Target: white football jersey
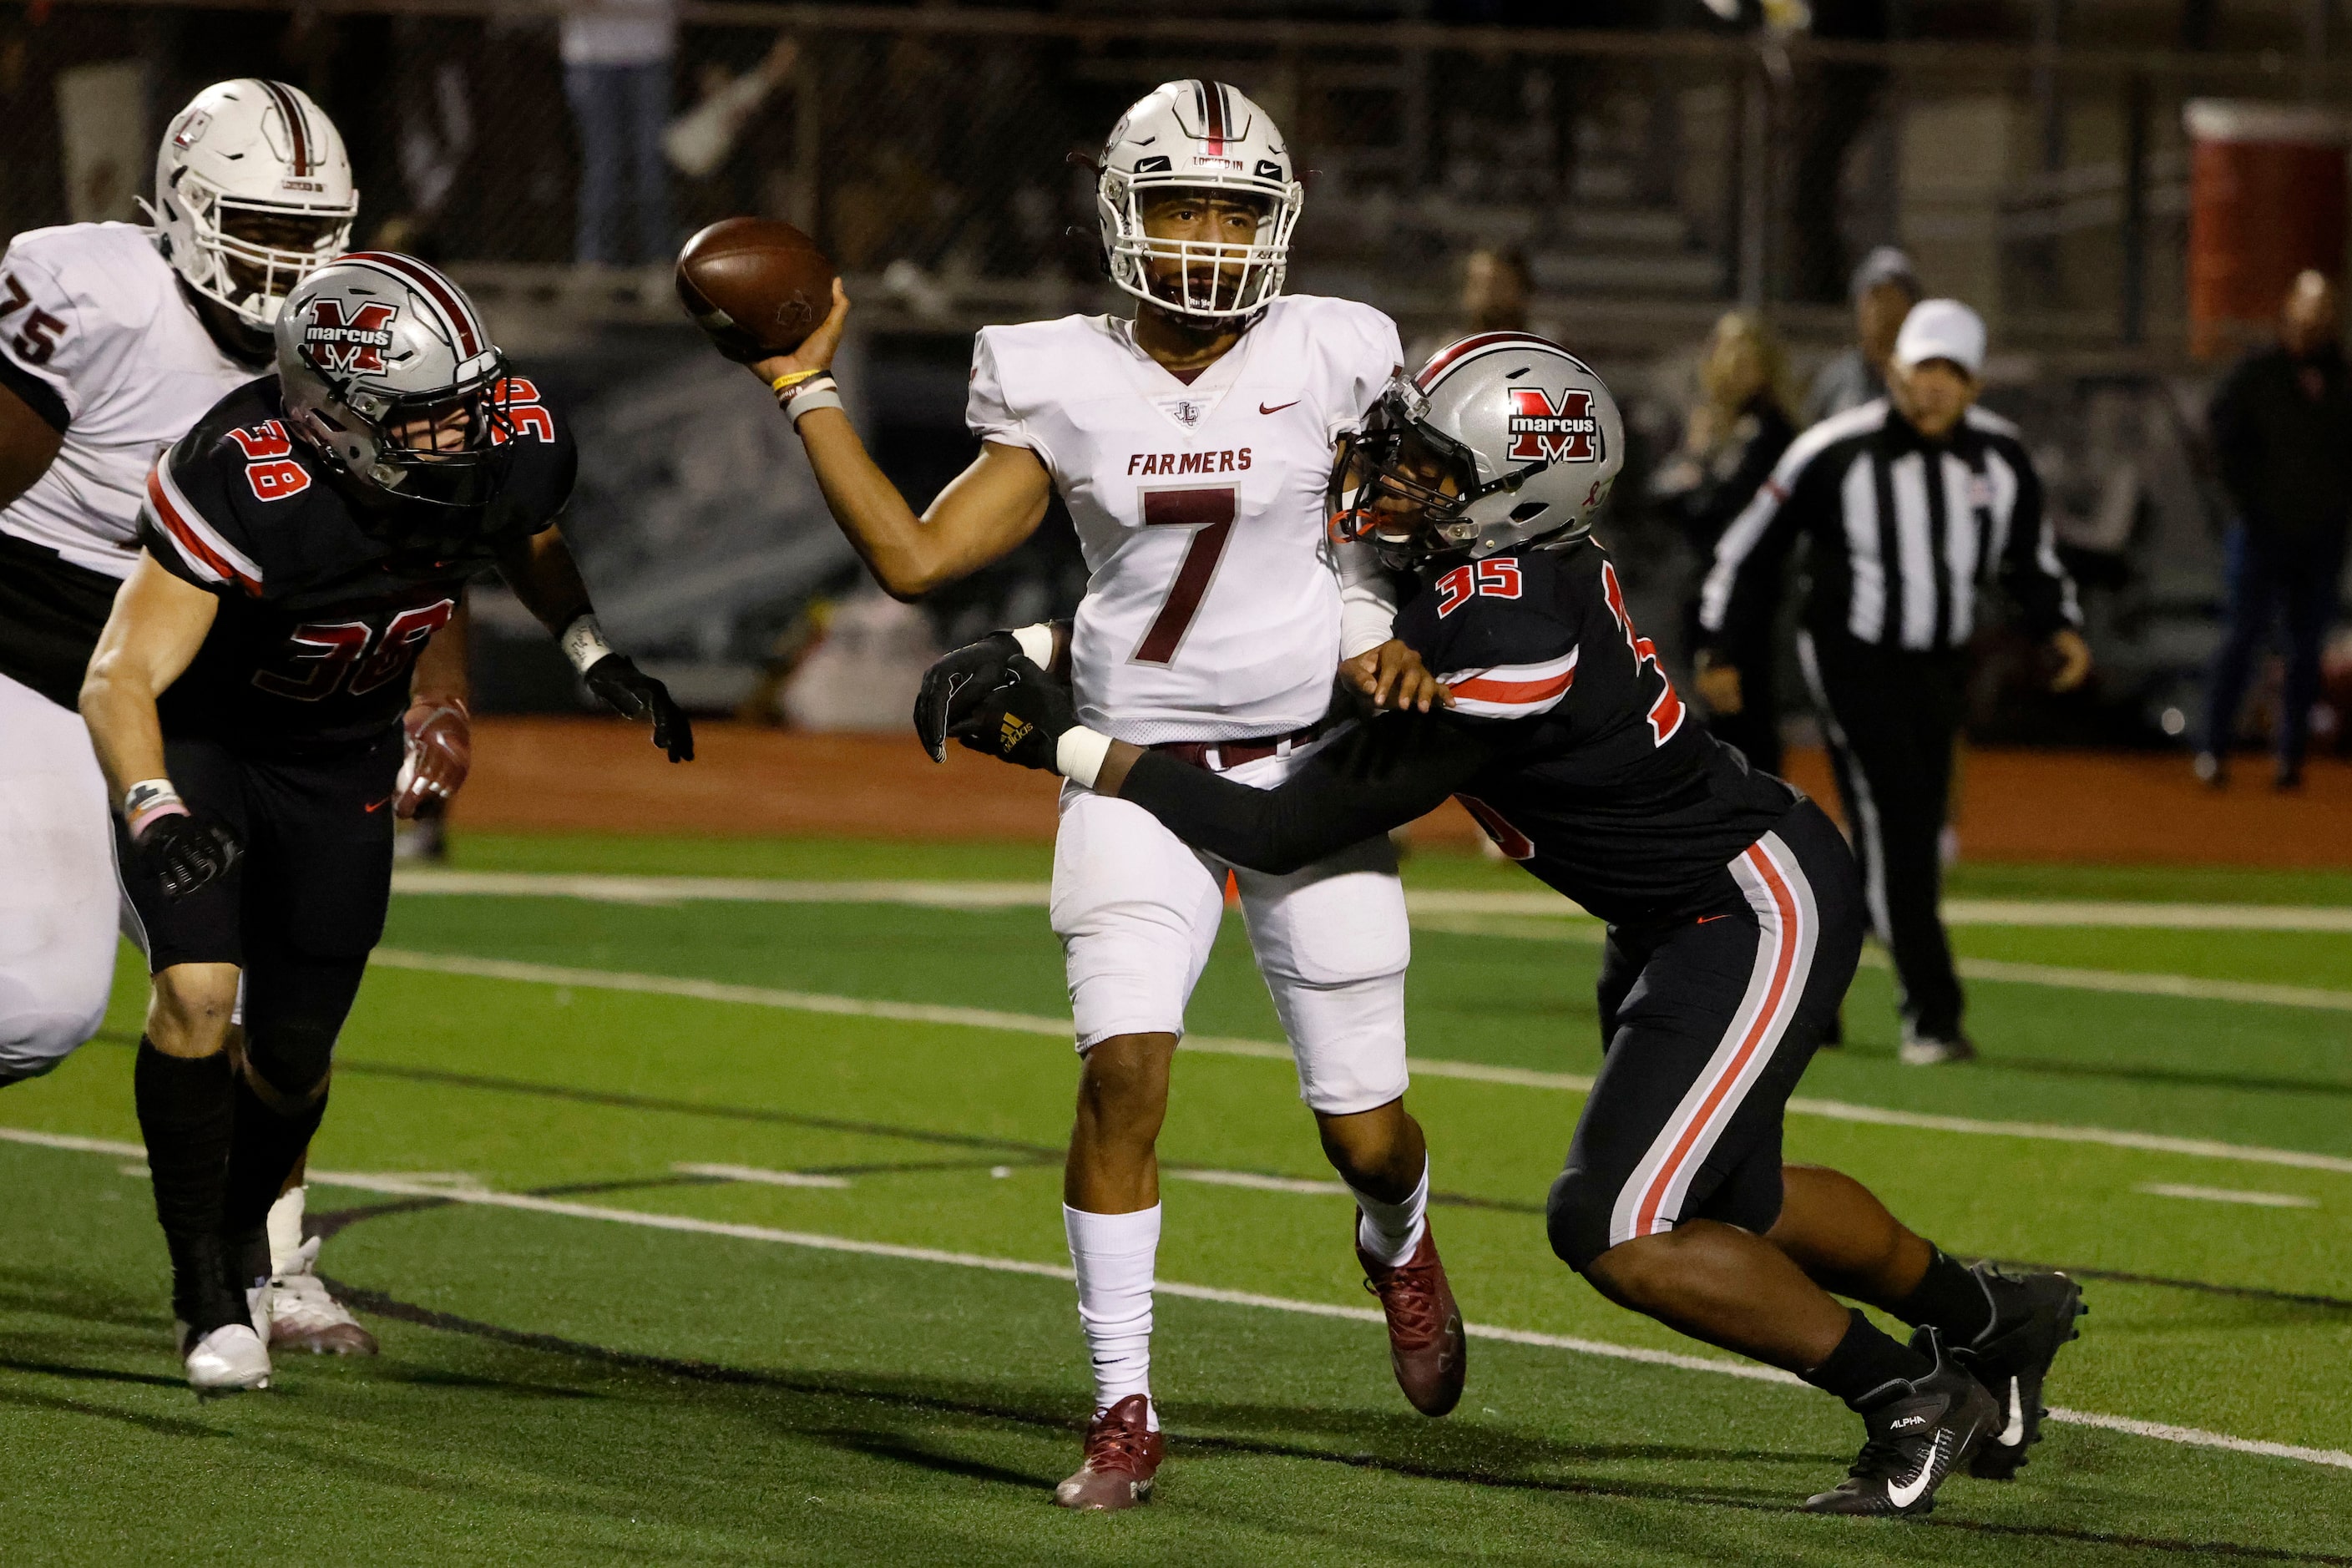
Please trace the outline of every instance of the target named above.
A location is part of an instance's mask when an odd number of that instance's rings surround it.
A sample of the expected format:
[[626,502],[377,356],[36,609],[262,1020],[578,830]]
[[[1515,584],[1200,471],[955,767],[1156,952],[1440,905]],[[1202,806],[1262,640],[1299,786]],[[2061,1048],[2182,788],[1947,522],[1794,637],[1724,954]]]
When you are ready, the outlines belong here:
[[1079,716],[1088,726],[1137,744],[1276,735],[1316,722],[1328,708],[1340,650],[1340,593],[1327,537],[1326,496],[1335,438],[1360,420],[1402,362],[1397,329],[1382,312],[1357,302],[1308,296],[1278,296],[1232,350],[1187,385],[1137,347],[1128,320],[1097,315],[984,329],[978,334],[967,409],[970,426],[982,440],[1033,448],[1045,464],[1075,523],[1091,577],[1074,622],[1072,661]]
[[0,259],[0,352],[9,362],[5,381],[23,388],[28,380],[53,393],[68,419],[61,448],[43,477],[0,513],[0,531],[53,550],[66,561],[119,578],[127,576],[138,555],[137,520],[149,472],[159,456],[228,392],[265,373],[229,358],[207,333],[147,228],[110,221],[57,226],[18,234]]

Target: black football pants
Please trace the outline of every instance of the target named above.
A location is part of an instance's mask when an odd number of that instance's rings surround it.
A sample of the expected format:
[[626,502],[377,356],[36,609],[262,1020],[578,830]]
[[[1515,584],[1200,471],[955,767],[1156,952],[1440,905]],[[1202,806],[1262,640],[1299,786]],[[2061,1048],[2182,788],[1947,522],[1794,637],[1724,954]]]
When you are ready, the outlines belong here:
[[1872,929],[1892,955],[1898,981],[1900,1012],[1909,1037],[1940,1040],[1958,1039],[1964,1003],[1940,912],[1940,836],[1945,824],[1964,693],[1965,655],[1884,649],[1837,632],[1811,630],[1799,633],[1799,656],[1820,711],[1865,895]]

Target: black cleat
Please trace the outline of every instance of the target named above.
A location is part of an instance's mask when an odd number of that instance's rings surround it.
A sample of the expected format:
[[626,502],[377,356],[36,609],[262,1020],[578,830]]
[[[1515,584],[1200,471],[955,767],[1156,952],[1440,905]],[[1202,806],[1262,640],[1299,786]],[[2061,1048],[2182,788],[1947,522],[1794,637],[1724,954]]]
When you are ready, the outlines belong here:
[[2062,1272],[2008,1275],[1984,1261],[1971,1268],[1995,1308],[1995,1321],[1970,1345],[1955,1348],[1954,1358],[1978,1376],[2000,1406],[2001,1418],[1971,1459],[1969,1473],[1979,1479],[2010,1480],[2027,1461],[2029,1447],[2041,1439],[2042,1387],[2055,1355],[2063,1344],[2080,1336],[2076,1319],[2086,1312],[2079,1285]]
[[1982,1384],[1946,1352],[1935,1329],[1923,1326],[1915,1332],[1910,1345],[1935,1363],[1929,1375],[1913,1382],[1892,1381],[1865,1397],[1865,1442],[1847,1478],[1834,1489],[1808,1498],[1804,1509],[1818,1513],[1889,1516],[1925,1515],[1932,1510],[1937,1488],[2000,1425],[2000,1410]]

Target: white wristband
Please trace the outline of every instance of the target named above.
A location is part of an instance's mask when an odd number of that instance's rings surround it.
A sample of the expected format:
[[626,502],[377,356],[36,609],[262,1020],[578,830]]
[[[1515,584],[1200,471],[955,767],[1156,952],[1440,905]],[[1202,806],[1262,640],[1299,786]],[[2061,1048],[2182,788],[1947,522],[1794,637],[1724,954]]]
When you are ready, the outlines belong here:
[[835,383],[828,377],[813,383],[804,390],[795,391],[782,405],[795,428],[806,415],[824,408],[843,409],[844,404]]
[[1055,759],[1056,772],[1085,787],[1092,788],[1107,758],[1111,741],[1110,737],[1083,727],[1075,727],[1062,733],[1057,742]]
[[614,651],[605,640],[595,615],[591,611],[581,614],[567,626],[559,637],[559,646],[575,669],[584,675],[593,665]]
[[1038,623],[1013,630],[1011,634],[1019,645],[1021,653],[1042,669],[1051,671],[1055,639],[1052,623]]
[[168,777],[136,782],[124,792],[122,809],[127,827],[134,841],[148,825],[163,816],[173,815],[189,815],[188,809]]

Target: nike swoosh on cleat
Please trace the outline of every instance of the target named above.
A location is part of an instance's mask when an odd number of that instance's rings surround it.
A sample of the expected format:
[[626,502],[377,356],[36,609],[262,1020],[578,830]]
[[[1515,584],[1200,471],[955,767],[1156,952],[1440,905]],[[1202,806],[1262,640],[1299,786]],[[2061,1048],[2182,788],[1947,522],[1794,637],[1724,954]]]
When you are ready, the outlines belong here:
[[2001,1446],[2007,1447],[2016,1447],[2023,1441],[2025,1431],[2025,1421],[2022,1414],[2020,1380],[2013,1375],[2010,1381],[2008,1421],[2006,1426],[1995,1440]]
[[1938,1432],[1927,1455],[1924,1458],[1919,1468],[1910,1481],[1899,1485],[1890,1480],[1887,1484],[1887,1500],[1897,1509],[1908,1508],[1926,1493],[1934,1479],[1938,1463],[1949,1443],[1949,1431]]
[[1270,415],[1297,405],[1299,400],[1295,399],[1290,402],[1270,406],[1261,403],[1259,409],[1260,415]]

